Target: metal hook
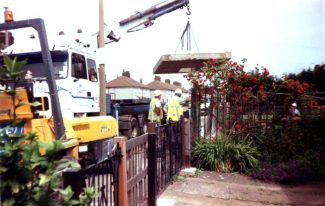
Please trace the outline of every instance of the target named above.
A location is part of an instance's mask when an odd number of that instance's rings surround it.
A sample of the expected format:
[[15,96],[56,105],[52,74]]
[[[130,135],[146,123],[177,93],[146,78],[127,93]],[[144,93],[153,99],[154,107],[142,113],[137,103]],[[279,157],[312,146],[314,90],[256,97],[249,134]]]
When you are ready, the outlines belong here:
[[186,5],[187,9],[187,12],[186,13],[188,16],[191,15],[190,6],[189,4]]

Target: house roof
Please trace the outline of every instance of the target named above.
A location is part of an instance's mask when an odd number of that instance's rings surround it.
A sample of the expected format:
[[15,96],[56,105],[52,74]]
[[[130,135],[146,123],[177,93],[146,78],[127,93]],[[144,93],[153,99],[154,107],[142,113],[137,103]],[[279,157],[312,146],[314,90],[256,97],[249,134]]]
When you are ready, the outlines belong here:
[[165,90],[175,91],[177,88],[181,88],[183,92],[187,92],[189,91],[184,88],[176,85],[175,85],[159,81],[160,80],[155,80],[146,85],[149,89],[154,90],[156,89]]
[[142,84],[135,80],[131,78],[129,78],[125,76],[119,76],[117,78],[106,83],[106,88],[131,88],[129,87],[136,88],[140,88],[149,89],[146,85]]
[[164,90],[174,90],[168,85],[171,85],[157,80],[155,80],[145,85],[150,89],[153,90],[157,89]]

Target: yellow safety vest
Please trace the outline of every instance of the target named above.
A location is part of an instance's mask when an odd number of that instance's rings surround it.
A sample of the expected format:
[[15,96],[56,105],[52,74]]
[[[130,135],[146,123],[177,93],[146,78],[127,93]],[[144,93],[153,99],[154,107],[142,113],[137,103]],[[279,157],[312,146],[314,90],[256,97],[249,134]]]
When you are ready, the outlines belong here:
[[150,104],[148,116],[148,120],[151,121],[155,121],[160,122],[162,118],[162,111],[161,114],[159,117],[154,111],[155,107],[157,101],[161,101],[155,98],[152,98],[150,102]]
[[167,105],[167,122],[170,118],[173,121],[179,121],[180,116],[183,115],[183,108],[180,104],[179,102],[179,98],[177,97],[172,97],[174,98],[170,99]]

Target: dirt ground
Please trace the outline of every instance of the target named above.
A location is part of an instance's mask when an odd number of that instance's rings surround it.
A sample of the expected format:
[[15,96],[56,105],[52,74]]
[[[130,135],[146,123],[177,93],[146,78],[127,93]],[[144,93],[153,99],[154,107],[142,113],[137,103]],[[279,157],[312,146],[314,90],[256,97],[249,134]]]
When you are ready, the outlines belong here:
[[237,205],[242,206],[271,205],[314,205],[325,206],[325,182],[315,182],[297,185],[283,185],[271,183],[267,183],[255,180],[243,175],[219,173],[204,171],[193,177],[178,177],[176,181],[167,188],[159,197],[157,204],[159,206],[198,206]]

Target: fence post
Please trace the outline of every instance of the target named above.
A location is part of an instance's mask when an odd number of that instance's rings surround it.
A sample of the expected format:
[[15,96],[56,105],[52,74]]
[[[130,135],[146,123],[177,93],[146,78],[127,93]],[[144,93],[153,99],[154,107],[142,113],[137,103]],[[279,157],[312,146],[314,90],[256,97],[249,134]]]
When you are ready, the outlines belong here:
[[169,174],[171,178],[173,175],[174,166],[173,162],[173,158],[175,150],[173,149],[175,145],[175,138],[173,130],[173,125],[171,119],[168,122],[167,126],[168,128],[168,133],[167,133],[169,137],[168,139],[169,143],[168,146],[169,144],[169,160],[170,158],[169,165]]
[[156,152],[156,141],[157,137],[155,129],[155,123],[149,121],[148,126],[148,205],[151,206],[156,206],[157,204],[157,171]]
[[183,119],[183,120],[181,123],[181,129],[182,147],[182,166],[183,168],[190,167],[190,141],[191,143],[190,136],[190,119]]
[[122,157],[119,165],[118,172],[119,172],[118,177],[118,205],[123,206],[128,206],[128,201],[127,196],[128,198],[127,191],[127,177],[126,158],[126,137],[116,137],[115,136],[114,141],[116,145],[118,143],[121,149]]
[[200,113],[200,99],[198,93],[198,89],[195,85],[192,90],[191,99],[191,117],[193,121],[192,123],[193,129],[193,134],[192,134],[194,139],[195,139],[199,138],[200,132],[200,120],[201,122]]

